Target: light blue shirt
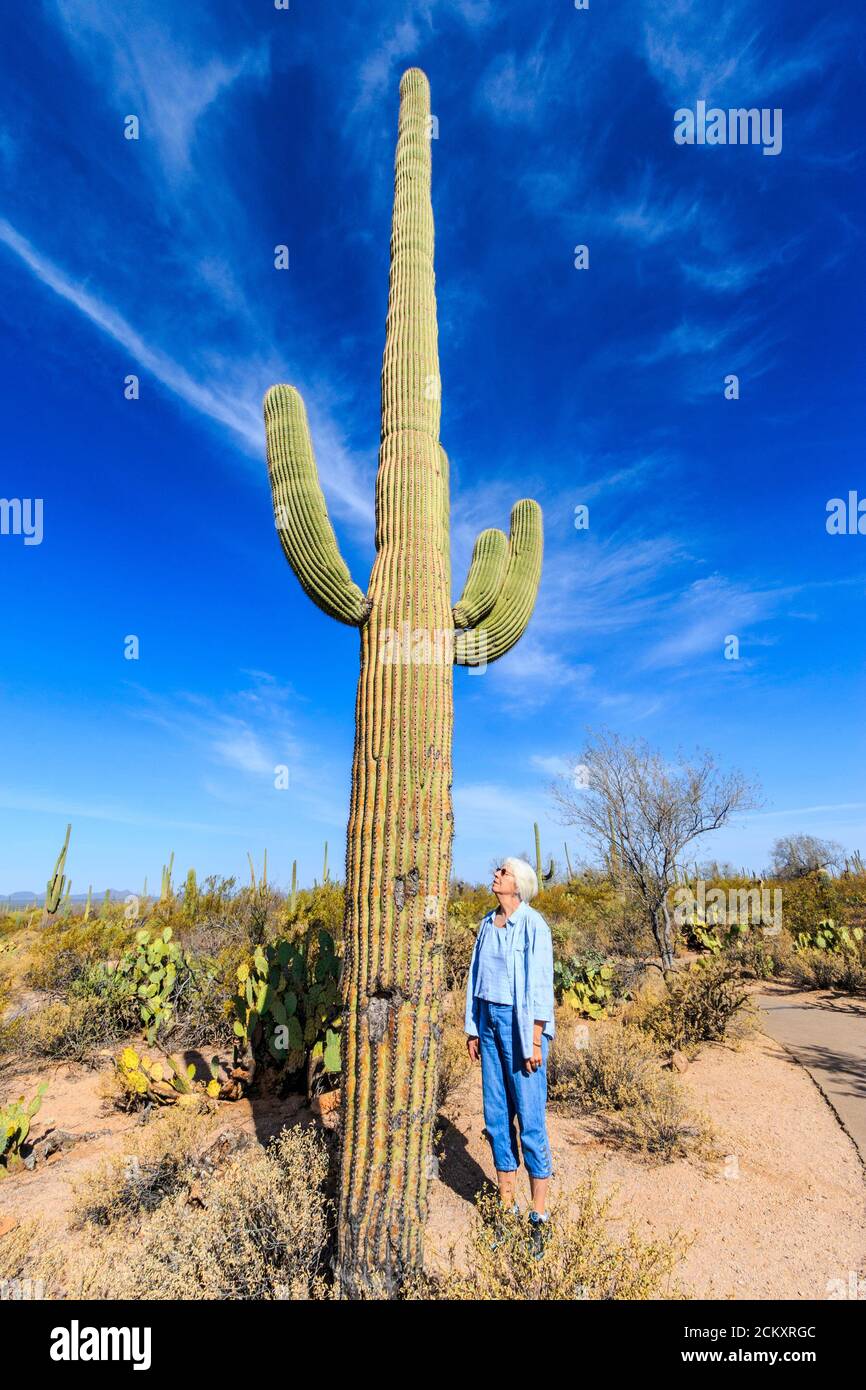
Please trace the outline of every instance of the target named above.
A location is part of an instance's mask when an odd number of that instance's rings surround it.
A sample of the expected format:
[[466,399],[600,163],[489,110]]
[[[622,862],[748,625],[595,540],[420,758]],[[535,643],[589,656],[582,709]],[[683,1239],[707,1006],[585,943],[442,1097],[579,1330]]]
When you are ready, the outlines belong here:
[[513,1004],[517,1012],[518,1028],[524,1059],[531,1058],[533,1050],[534,1024],[536,1020],[544,1022],[544,1034],[552,1040],[555,1032],[552,940],[549,927],[542,915],[525,902],[520,902],[502,929],[494,925],[495,908],[480,922],[468,974],[465,1016],[465,1032],[470,1036],[478,1036],[477,999],[486,997],[493,1002]]
[[505,1005],[514,1005],[514,976],[515,932],[521,930],[521,925],[513,916],[500,928],[493,923],[489,929],[478,931],[478,951],[477,974],[474,990],[474,997],[484,999],[489,1002]]

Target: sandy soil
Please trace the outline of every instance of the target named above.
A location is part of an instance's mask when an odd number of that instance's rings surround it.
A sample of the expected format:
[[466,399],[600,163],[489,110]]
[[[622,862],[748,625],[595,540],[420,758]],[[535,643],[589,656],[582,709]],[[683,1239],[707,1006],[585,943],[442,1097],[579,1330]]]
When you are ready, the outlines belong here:
[[[645,1238],[678,1230],[694,1236],[694,1242],[676,1276],[680,1286],[693,1298],[776,1299],[826,1299],[829,1280],[866,1276],[866,1174],[855,1148],[809,1075],[773,1040],[759,1032],[737,1051],[718,1045],[707,1045],[679,1079],[695,1106],[709,1116],[718,1133],[720,1158],[703,1165],[687,1159],[656,1166],[616,1150],[605,1138],[605,1126],[596,1119],[569,1119],[549,1113],[548,1124],[555,1165],[548,1204],[552,1205],[596,1168],[601,1192],[615,1194],[613,1210],[623,1229],[632,1222]],[[451,1240],[469,1228],[472,1196],[483,1176],[495,1177],[488,1143],[483,1137],[480,1072],[476,1067],[446,1104],[440,1180],[433,1184],[426,1246],[428,1264],[440,1263]],[[525,1170],[519,1170],[518,1195],[523,1210],[528,1206],[529,1188]]]
[[[549,1129],[554,1158],[552,1205],[596,1168],[601,1191],[615,1193],[614,1220],[624,1228],[633,1222],[644,1236],[679,1230],[694,1235],[694,1242],[676,1276],[680,1286],[694,1298],[823,1299],[830,1279],[848,1280],[852,1271],[866,1280],[866,1175],[855,1148],[809,1075],[773,1040],[760,1032],[736,1050],[708,1045],[679,1079],[697,1108],[707,1113],[719,1136],[719,1157],[703,1164],[693,1160],[656,1165],[621,1151],[600,1118],[571,1119],[550,1113]],[[106,1107],[100,1094],[105,1074],[73,1063],[5,1070],[0,1082],[3,1095],[32,1094],[39,1079],[51,1084],[31,1130],[35,1140],[52,1128],[90,1137],[40,1163],[33,1172],[16,1172],[0,1182],[0,1228],[30,1217],[64,1225],[76,1179],[123,1146],[138,1119]],[[464,1239],[471,1226],[473,1196],[493,1170],[483,1125],[479,1068],[474,1068],[443,1109],[440,1178],[432,1184],[427,1239],[427,1263],[438,1264],[452,1238]],[[309,1110],[295,1097],[286,1102],[259,1100],[222,1104],[219,1123],[248,1130],[263,1142],[284,1123],[313,1121]],[[523,1207],[529,1194],[525,1171],[521,1170],[518,1189]]]

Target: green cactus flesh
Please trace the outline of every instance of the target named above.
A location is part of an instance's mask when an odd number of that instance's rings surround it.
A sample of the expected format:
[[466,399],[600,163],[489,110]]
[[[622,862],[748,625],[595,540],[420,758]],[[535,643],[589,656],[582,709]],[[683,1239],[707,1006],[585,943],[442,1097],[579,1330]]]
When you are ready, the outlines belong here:
[[[448,458],[439,441],[440,394],[434,269],[429,85],[421,70],[409,69],[400,84],[388,309],[382,373],[381,431],[375,505],[375,558],[366,594],[354,583],[340,553],[320,487],[303,402],[292,386],[273,386],[264,401],[268,462],[277,528],[285,555],[306,593],[325,613],[360,630],[360,666],[346,859],[341,1048],[341,1160],[337,1271],[340,1288],[349,1297],[372,1286],[392,1290],[404,1272],[420,1264],[440,1054],[444,938],[453,831],[452,778],[453,664],[474,665],[500,658],[519,640],[532,612],[542,566],[542,525],[539,504],[524,498],[512,508],[510,538],[493,529],[479,534],[461,599],[451,608]],[[382,659],[384,644],[407,629],[428,638],[434,660],[396,662]],[[442,635],[470,628],[480,641],[442,657]]]

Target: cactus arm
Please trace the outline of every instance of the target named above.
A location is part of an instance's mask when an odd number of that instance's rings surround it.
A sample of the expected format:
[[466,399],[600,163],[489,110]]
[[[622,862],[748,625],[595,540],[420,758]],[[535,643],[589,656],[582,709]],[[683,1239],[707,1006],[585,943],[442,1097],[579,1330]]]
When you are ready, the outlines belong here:
[[467,646],[466,651],[455,650],[455,664],[472,666],[492,662],[506,653],[519,639],[526,627],[535,604],[541,572],[543,544],[541,507],[532,499],[521,499],[512,508],[506,573],[493,608],[475,629],[481,640]]
[[266,394],[264,405],[268,466],[274,505],[275,521],[285,555],[303,588],[316,605],[331,617],[352,626],[362,626],[371,610],[368,600],[352,579],[340,552],[321,489],[303,401],[296,389],[286,385],[274,385]]
[[481,532],[476,539],[471,562],[461,597],[453,609],[454,624],[457,629],[474,628],[493,608],[504,581],[508,560],[508,540],[502,530],[491,528]]

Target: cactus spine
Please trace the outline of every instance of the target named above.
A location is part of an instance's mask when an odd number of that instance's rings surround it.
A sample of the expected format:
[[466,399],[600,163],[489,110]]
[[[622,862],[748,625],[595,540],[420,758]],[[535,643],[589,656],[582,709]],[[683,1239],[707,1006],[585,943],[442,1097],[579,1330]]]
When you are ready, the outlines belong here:
[[71,823],[67,824],[64,844],[56,861],[54,871],[46,886],[46,893],[44,907],[44,918],[55,915],[64,900],[64,892],[68,895],[69,885],[66,880],[64,872],[71,831]]
[[[479,535],[461,600],[451,607],[448,460],[439,442],[440,399],[434,274],[429,85],[421,70],[409,69],[400,84],[388,310],[382,373],[381,433],[376,491],[375,559],[366,595],[353,581],[338,549],[320,487],[301,397],[291,386],[273,386],[264,400],[268,458],[277,527],[286,557],[307,594],[329,616],[360,629],[360,669],[347,843],[342,989],[344,1024],[337,1276],[343,1295],[394,1290],[402,1273],[420,1263],[440,1053],[444,937],[452,844],[451,764],[454,664],[476,665],[498,659],[521,637],[535,602],[542,560],[542,525],[539,504],[525,498],[512,509],[510,540],[499,531]],[[392,643],[410,632],[414,657],[393,660]],[[471,628],[474,644],[453,640]],[[429,656],[416,660],[416,641]]]

